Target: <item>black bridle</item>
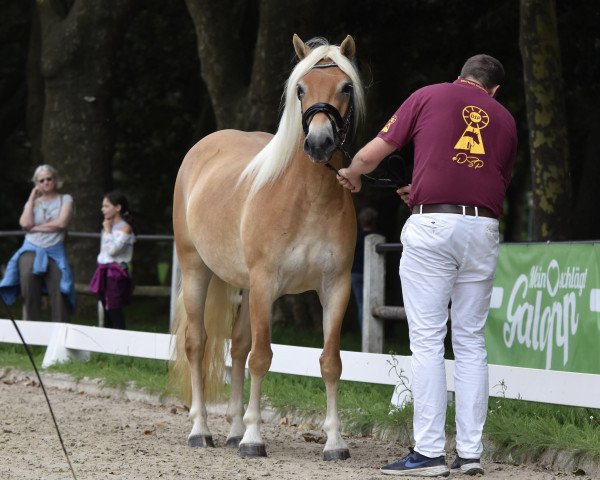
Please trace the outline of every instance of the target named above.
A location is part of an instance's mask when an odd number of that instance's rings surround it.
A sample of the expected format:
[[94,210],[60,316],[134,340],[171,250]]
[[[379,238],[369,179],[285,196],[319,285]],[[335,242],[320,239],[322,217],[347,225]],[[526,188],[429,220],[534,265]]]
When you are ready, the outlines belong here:
[[[352,159],[343,146],[349,129],[354,108],[352,95],[350,95],[349,106],[343,118],[338,110],[329,103],[321,102],[316,103],[310,106],[307,110],[302,113],[302,127],[305,135],[307,135],[309,130],[309,126],[312,120],[317,113],[324,113],[328,118],[332,127],[336,148],[343,152],[347,158]],[[330,63],[316,64],[311,68],[324,68],[337,67],[337,63],[332,62]]]
[[342,117],[337,109],[330,104],[322,102],[319,102],[312,105],[302,114],[302,125],[305,135],[308,135],[309,126],[314,116],[318,113],[322,113],[326,114],[331,124],[336,142],[336,145],[342,144],[344,141],[350,125],[353,108],[352,98],[351,97],[349,106],[343,118]]

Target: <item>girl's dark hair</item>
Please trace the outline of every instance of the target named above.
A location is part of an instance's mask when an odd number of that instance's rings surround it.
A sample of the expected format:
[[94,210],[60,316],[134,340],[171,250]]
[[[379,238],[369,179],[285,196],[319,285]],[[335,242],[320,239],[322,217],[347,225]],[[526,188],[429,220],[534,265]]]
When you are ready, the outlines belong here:
[[129,209],[128,201],[126,197],[122,192],[116,190],[107,193],[103,196],[114,206],[120,205],[121,209],[120,214],[123,219],[134,229],[133,216]]

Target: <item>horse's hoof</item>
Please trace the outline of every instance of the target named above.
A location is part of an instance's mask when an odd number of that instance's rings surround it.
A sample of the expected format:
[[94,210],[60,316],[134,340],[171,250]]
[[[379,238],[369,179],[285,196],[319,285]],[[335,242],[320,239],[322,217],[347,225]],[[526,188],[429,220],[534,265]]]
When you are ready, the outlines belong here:
[[249,457],[267,457],[266,449],[264,444],[239,444],[239,453],[240,457],[244,458]]
[[193,448],[198,447],[215,447],[213,440],[212,435],[195,435],[188,437],[188,446]]
[[226,447],[237,448],[240,446],[240,443],[243,437],[241,436],[234,436],[236,437],[231,437],[227,439],[226,443]]
[[349,449],[337,449],[335,450],[328,450],[323,452],[323,458],[325,461],[344,460],[350,458],[350,454]]

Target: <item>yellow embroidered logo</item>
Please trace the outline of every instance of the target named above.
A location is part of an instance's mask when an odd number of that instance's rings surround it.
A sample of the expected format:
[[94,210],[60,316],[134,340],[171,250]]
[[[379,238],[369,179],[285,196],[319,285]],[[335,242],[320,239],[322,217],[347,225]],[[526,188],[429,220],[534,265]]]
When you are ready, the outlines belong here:
[[477,157],[473,156],[468,156],[466,153],[462,152],[452,157],[452,160],[459,164],[466,164],[468,167],[476,169],[480,168],[485,164],[482,160]]
[[[453,149],[462,150],[467,150],[471,154],[485,154],[485,150],[481,134],[481,130],[485,128],[489,123],[489,116],[482,108],[475,106],[466,106],[462,112],[462,116],[467,126]],[[459,153],[451,159],[459,164],[465,164],[471,168],[480,168],[485,164],[482,160],[475,156],[464,153]]]
[[381,131],[385,133],[387,133],[389,130],[392,124],[396,122],[397,118],[396,115],[393,115],[388,121]]

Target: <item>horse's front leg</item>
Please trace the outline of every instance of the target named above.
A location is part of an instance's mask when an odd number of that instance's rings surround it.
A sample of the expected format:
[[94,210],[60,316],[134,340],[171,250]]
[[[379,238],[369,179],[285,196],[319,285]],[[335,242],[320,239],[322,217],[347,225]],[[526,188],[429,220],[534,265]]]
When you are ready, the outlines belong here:
[[226,414],[227,419],[231,426],[226,442],[226,446],[238,448],[245,431],[245,427],[243,421],[244,410],[243,405],[243,389],[246,360],[251,346],[251,338],[249,318],[249,298],[248,291],[244,290],[242,294],[242,301],[239,314],[233,326],[231,350],[232,365],[231,374],[231,395]]
[[260,432],[261,416],[261,409],[260,405],[262,381],[270,366],[273,354],[270,343],[270,314],[273,300],[276,296],[268,294],[262,286],[255,286],[256,282],[251,284],[249,301],[252,342],[249,360],[249,368],[251,380],[249,402],[244,416],[245,432],[241,442],[239,452],[241,457],[251,457],[266,456],[266,449]]
[[330,284],[326,284],[319,294],[323,308],[324,347],[320,359],[321,374],[326,387],[327,401],[327,411],[323,429],[327,435],[327,441],[324,448],[323,455],[324,460],[344,460],[350,457],[348,446],[341,436],[341,423],[339,418],[337,397],[339,380],[341,376],[342,366],[340,354],[340,338],[342,322],[349,298],[351,286],[350,274],[341,276]]
[[214,447],[213,439],[207,423],[207,411],[204,397],[202,365],[204,357],[204,350],[207,338],[206,330],[204,324],[204,309],[209,281],[212,275],[206,267],[199,267],[200,271],[182,272],[183,278],[182,284],[184,305],[187,317],[185,332],[185,351],[190,366],[192,397],[189,415],[193,423],[191,432],[188,437],[188,447]]

